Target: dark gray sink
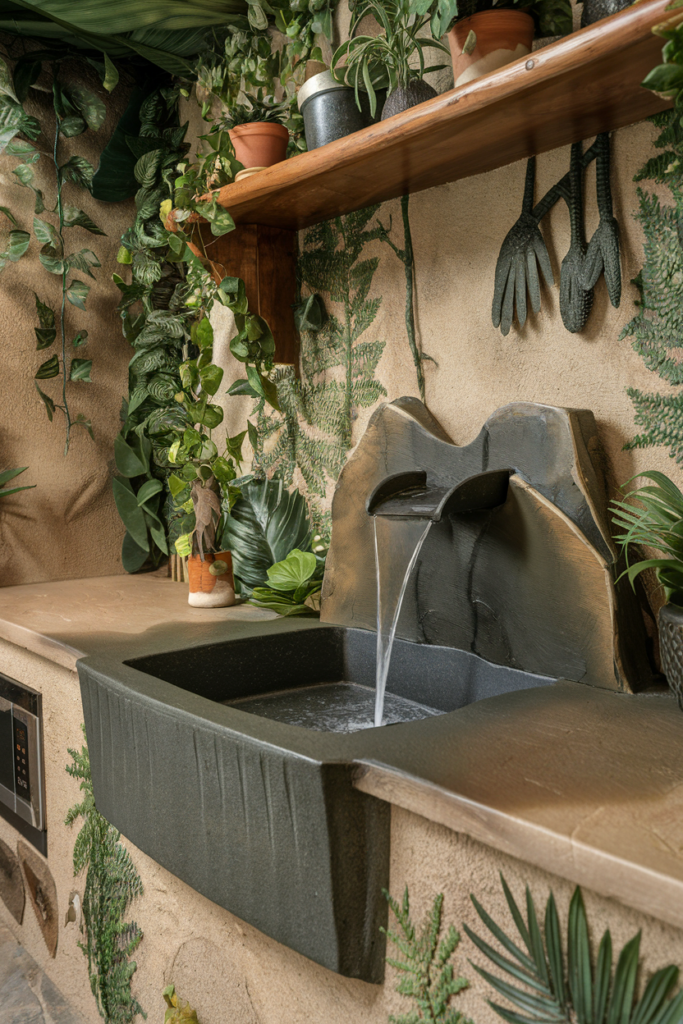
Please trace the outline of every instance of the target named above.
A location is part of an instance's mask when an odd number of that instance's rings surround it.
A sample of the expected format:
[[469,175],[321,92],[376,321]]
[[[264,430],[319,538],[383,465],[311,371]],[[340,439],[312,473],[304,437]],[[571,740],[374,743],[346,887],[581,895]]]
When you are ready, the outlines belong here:
[[[551,679],[492,664],[466,651],[398,640],[394,648],[387,687],[387,725],[379,729],[370,727],[374,703],[375,633],[352,628],[284,621],[269,624],[262,634],[122,661],[104,657],[86,658],[78,663],[97,807],[131,842],[202,894],[274,938],[335,972],[377,983],[383,976],[384,944],[378,927],[387,919],[382,889],[388,885],[390,805],[353,789],[353,774],[360,762],[377,761],[399,766],[410,747],[433,743],[436,725],[471,702],[520,689],[547,685]],[[350,720],[358,731],[345,731]]]

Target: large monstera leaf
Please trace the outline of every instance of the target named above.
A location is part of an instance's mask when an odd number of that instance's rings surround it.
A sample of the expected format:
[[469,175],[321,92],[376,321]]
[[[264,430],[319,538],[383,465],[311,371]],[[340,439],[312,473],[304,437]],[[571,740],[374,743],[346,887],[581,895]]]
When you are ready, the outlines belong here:
[[222,548],[232,550],[234,574],[249,589],[267,584],[267,571],[272,565],[285,559],[292,549],[311,550],[311,529],[305,500],[298,490],[288,491],[278,476],[270,480],[247,478],[234,481],[241,491],[241,496],[233,506],[222,536]]

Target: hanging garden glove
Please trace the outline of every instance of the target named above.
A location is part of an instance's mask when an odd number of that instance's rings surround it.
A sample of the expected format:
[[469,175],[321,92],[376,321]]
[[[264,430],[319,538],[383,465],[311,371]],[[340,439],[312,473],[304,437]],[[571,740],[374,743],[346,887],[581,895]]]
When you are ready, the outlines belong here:
[[560,311],[564,325],[569,332],[576,333],[582,330],[586,323],[593,304],[593,291],[584,287],[584,268],[586,249],[584,229],[582,179],[582,143],[574,143],[571,148],[570,177],[569,194],[563,194],[569,209],[571,229],[571,241],[570,248],[561,265],[560,288]]
[[598,154],[596,160],[596,173],[597,197],[600,219],[599,225],[588,246],[584,264],[583,287],[587,290],[593,289],[603,271],[612,307],[619,307],[621,292],[621,271],[619,249],[618,226],[613,214],[610,181],[610,153],[608,132],[597,136]]
[[508,335],[514,317],[516,300],[517,321],[520,327],[525,324],[527,313],[527,288],[533,311],[539,313],[541,300],[537,261],[548,285],[555,283],[547,249],[536,218],[532,213],[535,178],[535,157],[527,161],[527,166],[522,213],[503,241],[496,266],[494,292],[492,307],[492,319],[494,327],[500,327],[503,335]]

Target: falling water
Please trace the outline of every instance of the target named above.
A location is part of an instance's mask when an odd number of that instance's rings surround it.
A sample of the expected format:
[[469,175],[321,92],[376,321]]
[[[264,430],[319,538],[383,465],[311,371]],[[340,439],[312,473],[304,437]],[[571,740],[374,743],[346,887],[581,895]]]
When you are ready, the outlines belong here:
[[377,646],[375,711],[374,726],[383,725],[385,689],[394,638],[401,607],[407,584],[431,525],[423,519],[399,519],[374,515],[375,551],[377,589]]

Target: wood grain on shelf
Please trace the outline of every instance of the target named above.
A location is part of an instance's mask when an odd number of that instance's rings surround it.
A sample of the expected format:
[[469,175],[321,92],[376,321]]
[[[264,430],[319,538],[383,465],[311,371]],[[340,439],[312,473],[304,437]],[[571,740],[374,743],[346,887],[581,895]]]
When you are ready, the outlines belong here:
[[236,222],[299,228],[395,197],[489,171],[515,161],[642,120],[669,105],[639,83],[660,58],[663,39],[652,35],[651,28],[664,19],[668,0],[646,0],[482,78],[347,137],[269,168],[242,181],[222,187],[218,200],[229,209]]

